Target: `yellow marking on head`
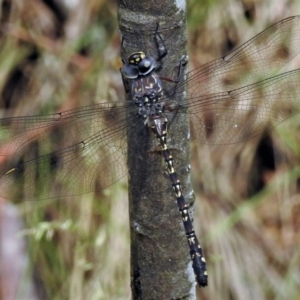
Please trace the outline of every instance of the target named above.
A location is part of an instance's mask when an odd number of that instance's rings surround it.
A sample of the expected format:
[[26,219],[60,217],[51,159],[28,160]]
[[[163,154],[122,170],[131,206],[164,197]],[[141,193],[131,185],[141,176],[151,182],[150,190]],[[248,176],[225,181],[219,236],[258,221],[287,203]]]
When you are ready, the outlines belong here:
[[144,52],[140,52],[140,55],[141,59],[144,59],[146,55],[145,54]]
[[139,62],[141,60],[140,57],[138,57],[134,60],[137,62]]
[[204,275],[207,276],[208,275],[207,271],[204,271]]
[[134,64],[135,63],[135,59],[134,61],[133,59],[129,61],[130,64]]

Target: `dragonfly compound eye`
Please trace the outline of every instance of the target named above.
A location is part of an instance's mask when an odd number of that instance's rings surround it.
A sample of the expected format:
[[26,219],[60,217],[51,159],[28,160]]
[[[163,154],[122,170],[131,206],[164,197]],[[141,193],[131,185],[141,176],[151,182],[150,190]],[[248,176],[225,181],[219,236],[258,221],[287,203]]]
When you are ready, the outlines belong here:
[[139,74],[139,70],[138,70],[137,66],[129,64],[124,64],[122,68],[121,69],[122,74],[128,79],[133,79],[137,78]]
[[146,75],[153,71],[155,69],[156,63],[156,62],[154,58],[150,56],[146,56],[143,60],[141,60],[137,67],[139,67],[138,68],[140,75]]

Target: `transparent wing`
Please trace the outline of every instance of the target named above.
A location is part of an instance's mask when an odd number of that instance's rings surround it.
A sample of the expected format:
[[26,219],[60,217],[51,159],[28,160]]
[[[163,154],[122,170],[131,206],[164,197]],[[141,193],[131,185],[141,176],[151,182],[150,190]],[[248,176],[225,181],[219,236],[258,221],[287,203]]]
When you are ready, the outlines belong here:
[[199,143],[218,144],[230,144],[239,142],[243,140],[247,140],[264,132],[267,126],[274,127],[286,119],[300,112],[300,69],[295,70],[281,74],[254,84],[226,92],[218,93],[202,97],[201,102],[194,102],[190,105],[189,110],[193,125],[195,138]]
[[[281,122],[286,103],[291,102],[290,95],[300,90],[295,84],[298,77],[298,73],[289,73],[280,77],[275,77],[265,81],[264,80],[277,72],[300,52],[300,16],[293,16],[280,21],[254,37],[227,55],[211,62],[186,74],[188,79],[176,85],[173,91],[179,91],[186,85],[189,95],[186,101],[179,101],[181,107],[188,108],[195,129],[194,134],[199,143],[222,144],[236,143],[262,133],[266,128],[261,125],[267,122],[275,125]],[[287,82],[285,78],[290,78],[293,91],[286,90]],[[269,90],[269,86],[275,89],[273,93]],[[279,83],[281,90],[274,86]]]
[[257,82],[276,74],[283,66],[297,55],[300,51],[300,16],[294,16],[282,20],[263,31],[228,54],[188,73],[188,79],[182,84],[187,84],[190,97],[195,100],[201,96],[214,93],[235,89],[239,87]]
[[[4,119],[0,120],[1,160],[6,160],[8,156],[14,156],[15,164],[6,170],[0,180],[0,196],[10,198],[34,199],[81,194],[95,189],[95,180],[104,188],[125,175],[126,133],[133,123],[136,128],[143,125],[143,121],[135,116],[128,120],[126,111],[131,112],[125,101],[117,104],[105,103],[43,117],[25,117]],[[198,141],[219,144],[235,143],[252,137],[264,131],[262,124],[268,123],[274,126],[292,114],[286,107],[287,104],[296,104],[299,78],[299,71],[289,72],[269,79],[263,80],[278,71],[300,51],[300,16],[295,16],[283,20],[262,32],[229,54],[189,73],[188,79],[177,85],[173,91],[187,85],[190,95],[187,102],[180,102],[180,108],[188,108],[195,128],[195,135]],[[29,147],[29,157],[18,157]],[[24,190],[16,188],[15,181],[21,182]],[[172,119],[172,110],[169,114]]]
[[[1,144],[0,153],[2,161],[8,160],[9,156],[13,156],[12,165],[5,170],[0,180],[0,196],[9,199],[16,198],[28,200],[35,199],[43,199],[68,195],[77,195],[92,191],[96,188],[96,179],[100,186],[106,187],[117,181],[126,174],[126,159],[127,143],[126,139],[127,129],[131,122],[135,122],[137,126],[142,124],[139,118],[128,121],[127,115],[131,110],[125,101],[120,104],[104,103],[46,116],[21,117],[4,119],[0,120],[0,136]],[[30,153],[25,157],[21,157],[22,153]]]

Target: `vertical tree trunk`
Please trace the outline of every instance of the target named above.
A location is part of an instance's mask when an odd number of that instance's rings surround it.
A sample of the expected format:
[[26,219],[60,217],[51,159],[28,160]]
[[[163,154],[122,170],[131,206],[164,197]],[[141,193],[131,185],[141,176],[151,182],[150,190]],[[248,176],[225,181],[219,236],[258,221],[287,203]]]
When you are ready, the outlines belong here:
[[[146,128],[143,134],[140,129],[131,132],[128,138],[129,195],[131,236],[131,282],[133,299],[195,299],[195,280],[188,251],[188,247],[180,215],[177,208],[175,195],[165,171],[162,157],[153,134]],[[175,77],[180,58],[186,54],[187,35],[186,30],[186,1],[124,0],[118,0],[118,9],[120,32],[123,38],[121,56],[126,59],[134,51],[143,51],[157,59],[158,53],[154,33],[159,22],[159,30],[165,42],[168,54],[163,60],[163,67],[159,74],[170,78]],[[182,184],[184,193],[188,202],[193,202],[194,196],[191,188],[189,168],[189,135],[188,118],[182,114],[177,115],[175,122],[170,122],[168,139],[170,149],[174,157],[177,172]],[[184,97],[183,93],[175,97]]]

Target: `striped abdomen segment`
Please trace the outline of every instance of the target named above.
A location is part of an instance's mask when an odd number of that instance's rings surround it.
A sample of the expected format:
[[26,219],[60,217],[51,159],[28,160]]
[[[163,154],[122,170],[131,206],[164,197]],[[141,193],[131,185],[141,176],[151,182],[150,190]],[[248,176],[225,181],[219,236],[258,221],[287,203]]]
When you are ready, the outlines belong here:
[[166,142],[167,130],[167,118],[162,116],[154,116],[151,120],[151,128],[160,142],[162,153],[166,164],[166,168],[172,183],[172,186],[175,192],[178,207],[181,214],[182,219],[184,227],[186,234],[191,256],[193,269],[195,274],[198,285],[203,287],[207,286],[208,282],[208,278],[206,264],[199,242],[196,236],[185,199],[182,193],[181,185],[174,167],[173,160],[172,156],[169,150]]

